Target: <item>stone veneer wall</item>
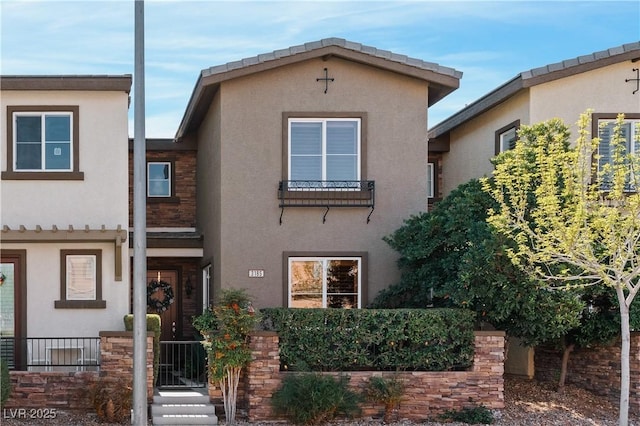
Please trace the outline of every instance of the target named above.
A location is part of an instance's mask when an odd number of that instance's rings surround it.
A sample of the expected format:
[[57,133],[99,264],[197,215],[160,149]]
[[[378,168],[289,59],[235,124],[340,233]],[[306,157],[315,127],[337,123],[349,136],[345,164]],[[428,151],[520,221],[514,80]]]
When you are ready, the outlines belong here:
[[[602,396],[617,405],[620,399],[620,364],[621,342],[619,338],[610,345],[601,345],[588,348],[578,348],[571,352],[567,369],[566,382],[587,390],[597,395]],[[562,355],[561,351],[551,347],[536,347],[534,356],[535,368],[535,377],[539,380],[557,382],[559,378]],[[630,409],[632,413],[640,414],[640,332],[632,332],[630,343]]]
[[[363,389],[368,378],[375,375],[400,377],[406,383],[406,391],[398,413],[400,417],[418,421],[427,420],[447,410],[481,404],[492,409],[504,409],[504,358],[505,336],[504,332],[475,332],[475,353],[473,366],[470,371],[442,372],[358,372],[326,373],[335,375],[344,374],[350,376],[350,386],[359,391]],[[275,332],[256,332],[249,337],[253,360],[247,368],[241,385],[243,400],[239,400],[239,407],[246,408],[248,420],[253,422],[277,419],[271,409],[271,397],[275,391],[279,389],[287,372],[281,372],[278,347],[279,339]],[[382,416],[383,407],[372,404],[362,405],[364,416]],[[219,390],[210,386],[210,396],[214,401],[220,397]]]
[[[11,396],[5,404],[5,408],[52,408],[76,410],[93,410],[89,395],[89,388],[100,378],[117,381],[122,379],[132,384],[133,374],[133,332],[117,331],[119,332],[100,332],[100,339],[101,361],[100,371],[69,372],[55,371],[46,372],[32,371],[11,371],[10,376],[12,384]],[[147,395],[150,402],[153,397],[153,334],[148,332],[147,341]]]

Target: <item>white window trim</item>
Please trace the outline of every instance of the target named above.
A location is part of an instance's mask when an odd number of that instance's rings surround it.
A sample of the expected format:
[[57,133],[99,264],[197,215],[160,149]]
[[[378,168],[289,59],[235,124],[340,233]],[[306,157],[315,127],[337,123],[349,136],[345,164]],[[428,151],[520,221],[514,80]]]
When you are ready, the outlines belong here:
[[[74,130],[73,113],[64,111],[44,111],[17,111],[12,113],[13,129],[13,170],[19,172],[44,172],[48,173],[65,172],[73,171],[74,159],[74,143],[73,136]],[[69,118],[69,168],[65,169],[48,169],[46,166],[46,146],[47,142],[45,137],[46,131],[45,116],[63,116]],[[17,121],[17,117],[39,117],[41,120],[41,163],[42,167],[39,169],[18,169],[18,147],[17,134],[18,130]]]
[[[326,124],[330,121],[343,121],[356,122],[357,126],[356,157],[357,157],[356,166],[356,182],[361,180],[362,157],[361,150],[361,145],[362,119],[356,117],[344,118],[340,117],[322,118],[294,118],[288,118],[288,156],[287,160],[288,180],[292,180],[291,175],[292,167],[291,163],[292,153],[291,127],[292,123],[304,122],[311,123],[320,123],[322,126],[322,165],[321,167],[322,175],[320,180],[326,181],[326,162],[327,158],[326,147],[327,143],[326,134]],[[333,190],[358,190],[360,186],[352,188],[334,188],[328,187],[322,189]],[[294,186],[289,186],[291,190],[301,189]]]
[[[629,123],[629,134],[627,137],[626,144],[627,154],[638,154],[640,147],[640,136],[640,119],[636,118],[625,118],[622,123],[626,124]],[[606,126],[610,125],[615,127],[616,123],[616,118],[598,118],[596,123],[598,131],[598,138],[601,138],[602,126]],[[597,163],[597,168],[599,174],[602,170],[601,163],[601,158],[599,157]],[[635,192],[637,190],[629,184],[629,188],[625,188],[625,191]],[[597,152],[600,157],[600,144],[602,140],[600,141]],[[607,162],[611,161],[610,152],[609,154],[609,158]],[[611,138],[614,135],[610,135]]]
[[[148,161],[147,164],[147,197],[152,198],[168,198],[172,197],[172,182],[173,176],[172,163],[168,161]],[[159,195],[154,195],[150,194],[151,181],[150,174],[149,170],[150,170],[151,165],[157,165],[159,164],[168,166],[169,173],[167,181],[168,181],[168,186],[169,192],[166,196],[165,194]]]
[[206,312],[209,307],[210,291],[211,267],[211,265],[206,265],[202,270],[202,312]]
[[[513,149],[507,145],[508,146],[505,146],[507,143],[515,138],[517,141],[517,128],[514,126],[500,133],[499,137],[500,141],[500,152],[504,152]],[[507,141],[506,136],[511,134],[513,131],[513,137],[511,138]]]
[[[355,256],[341,256],[311,257],[304,257],[290,256],[287,261],[288,273],[287,271],[288,279],[288,306],[291,307],[293,302],[292,285],[292,276],[291,271],[293,262],[316,261],[321,261],[323,265],[323,272],[322,305],[323,309],[327,307],[327,297],[328,295],[326,281],[327,263],[332,260],[353,260],[357,261],[358,272],[357,293],[357,307],[359,310],[362,306],[362,258]],[[346,294],[354,294],[352,293],[343,293]]]
[[434,180],[435,174],[435,163],[431,162],[427,162],[427,199],[431,199],[435,197],[435,184]]

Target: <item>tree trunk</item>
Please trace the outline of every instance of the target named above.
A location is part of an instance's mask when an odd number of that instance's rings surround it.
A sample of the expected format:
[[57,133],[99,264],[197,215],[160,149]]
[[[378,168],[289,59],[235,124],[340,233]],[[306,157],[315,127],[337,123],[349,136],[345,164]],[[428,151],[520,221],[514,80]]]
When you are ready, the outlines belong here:
[[621,284],[616,287],[616,291],[618,298],[620,312],[621,328],[621,362],[619,420],[619,426],[628,426],[629,399],[630,389],[630,335],[629,308],[626,302],[624,292]]
[[558,385],[558,390],[559,392],[563,391],[565,385],[568,366],[568,362],[570,357],[570,353],[574,350],[575,346],[573,343],[568,345],[566,343],[566,337],[563,337],[563,354],[562,358],[560,375]]

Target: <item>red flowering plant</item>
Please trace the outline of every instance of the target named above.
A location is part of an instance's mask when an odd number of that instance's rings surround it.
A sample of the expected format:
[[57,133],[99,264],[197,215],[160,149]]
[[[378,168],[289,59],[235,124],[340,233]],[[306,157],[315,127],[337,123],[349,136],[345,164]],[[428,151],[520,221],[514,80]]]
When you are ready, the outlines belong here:
[[237,389],[241,371],[251,360],[251,354],[248,344],[248,335],[258,322],[258,316],[253,308],[249,297],[243,289],[230,289],[223,291],[217,304],[198,317],[194,318],[193,324],[205,338],[202,342],[208,354],[208,360],[209,380],[220,385],[222,392],[227,423],[232,425],[235,420]]

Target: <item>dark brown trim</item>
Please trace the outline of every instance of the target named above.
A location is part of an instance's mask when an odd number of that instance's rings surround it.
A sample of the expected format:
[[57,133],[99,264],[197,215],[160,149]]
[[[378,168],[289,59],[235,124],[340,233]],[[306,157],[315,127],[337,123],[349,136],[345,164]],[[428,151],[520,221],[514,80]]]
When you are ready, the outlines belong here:
[[2,76],[0,79],[0,90],[19,90],[23,91],[40,90],[69,90],[92,91],[123,91],[130,94],[132,82],[132,76],[128,74],[116,76],[115,75],[91,76]]
[[[54,302],[55,309],[102,309],[106,308],[106,302],[102,297],[102,249],[73,249],[71,250],[60,250],[60,299]],[[96,300],[68,300],[66,292],[66,260],[69,255],[96,255]]]
[[428,144],[428,149],[429,153],[433,153],[448,152],[450,151],[450,133],[446,133],[436,138],[429,139]]
[[1,176],[2,180],[84,180],[84,172],[24,172],[2,171]]
[[500,136],[507,131],[512,129],[515,128],[517,132],[520,127],[520,121],[521,120],[517,119],[495,131],[495,135],[494,139],[495,143],[495,150],[494,154],[497,155],[501,152],[500,149]]
[[[171,138],[156,138],[152,139],[146,139],[146,151],[193,151],[197,150],[197,144],[195,140],[186,138],[178,141]],[[129,137],[128,146],[129,151],[133,152],[134,148],[134,140]]]
[[[84,180],[84,173],[79,171],[80,142],[79,131],[79,106],[41,105],[31,105],[29,106],[7,106],[7,113],[6,117],[7,129],[6,147],[7,151],[6,160],[6,171],[2,171],[1,178],[4,180]],[[71,113],[73,122],[72,133],[72,152],[73,158],[72,171],[64,172],[59,172],[46,170],[35,172],[22,172],[14,170],[14,154],[13,149],[14,145],[13,128],[14,125],[13,114],[23,112],[67,112]]]
[[[27,331],[27,251],[23,249],[18,250],[10,249],[0,249],[0,263],[12,263],[17,265],[14,278],[14,319],[15,323],[14,328],[15,337],[20,341],[28,336]],[[14,354],[15,360],[15,366],[17,370],[26,370],[26,355],[24,345],[16,345]]]
[[282,180],[285,181],[289,180],[288,175],[288,159],[289,155],[288,150],[288,120],[294,118],[317,118],[321,119],[332,118],[355,118],[360,119],[361,123],[360,134],[360,180],[367,180],[367,172],[368,118],[367,112],[282,112]]
[[288,307],[288,287],[289,275],[288,260],[292,257],[314,257],[327,258],[350,257],[359,257],[361,260],[361,271],[359,271],[361,283],[361,292],[360,296],[361,304],[361,308],[365,308],[368,302],[368,252],[361,252],[357,251],[353,252],[331,251],[285,251],[283,254],[283,307]]

